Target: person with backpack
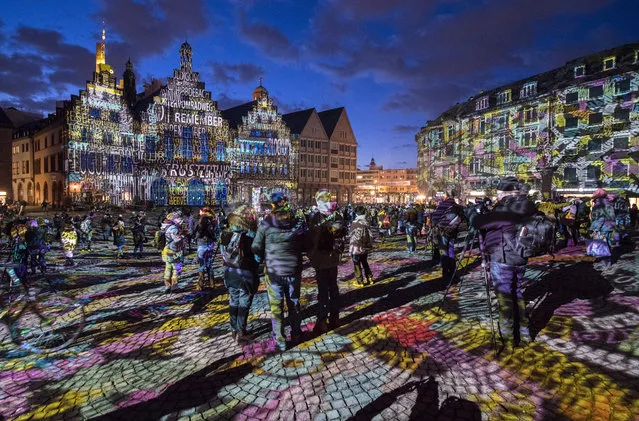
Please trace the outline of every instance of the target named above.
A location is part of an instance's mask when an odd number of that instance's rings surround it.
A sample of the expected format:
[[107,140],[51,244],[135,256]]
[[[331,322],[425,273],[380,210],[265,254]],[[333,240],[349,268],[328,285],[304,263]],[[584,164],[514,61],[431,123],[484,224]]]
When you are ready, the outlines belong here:
[[141,218],[134,218],[133,223],[132,232],[134,247],[133,253],[135,256],[137,252],[138,259],[142,258],[144,247],[144,242],[146,241],[144,225]]
[[300,296],[302,267],[302,256],[306,226],[305,220],[293,213],[290,208],[287,197],[281,193],[277,192],[272,194],[270,199],[272,210],[261,222],[252,245],[252,250],[265,264],[266,276],[265,280],[271,312],[272,330],[278,348],[282,351],[286,349],[286,337],[284,319],[284,302],[288,311],[288,321],[291,327],[291,340],[294,344],[301,336]]
[[66,266],[74,266],[73,256],[74,258],[74,252],[77,242],[78,236],[75,228],[73,224],[71,219],[67,219],[62,230],[60,242],[64,252]]
[[200,216],[198,224],[195,228],[192,236],[195,240],[197,249],[198,273],[198,278],[196,290],[202,290],[214,286],[212,262],[215,250],[215,243],[217,236],[217,230],[215,214],[209,207],[205,207],[200,210]]
[[453,190],[447,192],[445,198],[439,204],[431,215],[431,229],[435,229],[433,241],[437,243],[442,270],[442,276],[444,280],[450,280],[454,273],[456,268],[455,245],[455,241],[458,233],[459,227],[464,217],[463,208],[455,202],[456,192]]
[[84,218],[80,224],[80,230],[81,232],[80,239],[83,250],[91,251],[92,234],[93,234],[91,217],[87,214]]
[[123,251],[125,244],[125,226],[123,216],[119,215],[116,222],[112,228],[113,238],[113,243],[116,247],[116,259],[120,259],[124,257],[124,253]]
[[601,260],[593,265],[594,268],[600,270],[608,270],[612,265],[612,244],[614,232],[616,224],[616,217],[614,209],[612,205],[609,201],[607,192],[603,189],[599,188],[592,194],[593,204],[590,218],[591,222],[590,227],[592,241],[589,243],[586,254],[593,256]]
[[248,335],[246,330],[248,317],[253,298],[259,286],[258,260],[251,249],[257,228],[257,214],[254,209],[246,205],[241,205],[228,215],[229,231],[222,232],[220,240],[220,250],[225,268],[224,283],[229,291],[229,308],[230,322],[233,338],[240,344],[246,341]]
[[318,212],[311,218],[306,249],[312,266],[315,270],[318,289],[318,312],[317,319],[313,332],[320,334],[327,332],[329,328],[336,328],[339,323],[339,289],[337,283],[338,266],[345,244],[344,238],[347,233],[342,217],[336,210],[336,202],[332,201],[331,193],[326,189],[321,189],[316,193],[315,197],[318,208]]
[[174,292],[177,287],[178,279],[181,272],[183,263],[184,239],[181,228],[183,220],[181,214],[177,212],[170,212],[166,217],[160,228],[161,233],[158,237],[158,245],[164,243],[162,254],[162,259],[165,264],[164,278],[165,289],[164,293]]
[[416,236],[419,231],[418,228],[418,222],[417,220],[418,214],[412,202],[408,202],[407,206],[404,212],[404,226],[407,242],[407,249],[410,254],[414,253],[416,250]]
[[373,247],[371,230],[368,224],[366,217],[367,211],[363,206],[357,206],[355,209],[356,216],[350,228],[349,239],[349,251],[354,267],[355,278],[360,286],[364,286],[373,284],[372,273],[368,263],[368,255]]
[[492,211],[484,214],[476,215],[473,219],[472,223],[474,227],[481,230],[480,245],[483,249],[482,258],[488,257],[489,262],[489,272],[498,301],[499,315],[499,327],[502,340],[505,344],[520,345],[530,341],[530,335],[528,318],[526,314],[522,288],[522,282],[528,259],[526,254],[517,247],[517,237],[523,234],[522,224],[538,212],[534,203],[527,198],[527,186],[514,177],[506,177],[500,181],[497,187],[497,203]]

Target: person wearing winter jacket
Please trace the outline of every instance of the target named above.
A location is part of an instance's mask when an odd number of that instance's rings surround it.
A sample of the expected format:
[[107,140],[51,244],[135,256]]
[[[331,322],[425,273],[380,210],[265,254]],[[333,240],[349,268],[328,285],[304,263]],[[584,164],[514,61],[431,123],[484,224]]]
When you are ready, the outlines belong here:
[[164,278],[165,289],[165,293],[173,292],[177,287],[178,279],[182,270],[184,242],[182,232],[181,234],[182,216],[177,212],[172,212],[167,215],[160,228],[165,237],[165,245],[162,251],[162,259],[165,264]]
[[442,276],[444,280],[450,280],[455,272],[456,267],[455,246],[455,242],[458,232],[458,228],[464,217],[463,208],[455,202],[456,192],[454,190],[447,192],[444,200],[440,203],[431,215],[431,228],[435,230],[437,238],[432,240],[437,242],[441,261],[442,271]]
[[124,257],[124,253],[123,251],[125,244],[125,226],[123,217],[120,214],[116,222],[112,228],[113,237],[113,243],[116,247],[116,259],[120,259]]
[[80,224],[80,228],[81,234],[80,238],[82,245],[82,249],[85,250],[91,251],[92,233],[93,235],[92,223],[90,215],[86,214],[84,218]]
[[144,243],[146,239],[145,234],[145,228],[141,219],[137,218],[134,218],[133,223],[133,227],[131,228],[133,239],[134,247],[133,254],[137,256],[140,260],[143,254],[144,248]]
[[265,279],[271,312],[272,330],[275,341],[280,350],[286,350],[286,338],[284,318],[284,302],[288,310],[288,320],[291,327],[291,338],[294,343],[301,335],[300,298],[302,263],[303,237],[306,227],[304,220],[291,211],[286,197],[283,193],[277,192],[271,195],[272,212],[265,216],[259,227],[251,248],[259,258],[265,261],[266,278]]
[[215,243],[217,236],[217,230],[215,214],[210,208],[206,207],[200,210],[200,218],[192,236],[195,240],[197,248],[198,272],[198,279],[196,289],[201,290],[214,286],[214,282],[212,270],[212,261],[214,257]]
[[306,250],[312,266],[315,270],[318,290],[318,310],[317,321],[314,328],[314,333],[321,334],[327,332],[329,328],[336,328],[339,324],[339,289],[337,283],[338,267],[345,244],[345,237],[347,233],[342,217],[336,210],[336,203],[332,201],[331,193],[325,189],[321,189],[316,194],[315,198],[317,203],[318,211],[311,219],[308,233]]
[[372,234],[366,218],[366,209],[362,206],[357,206],[355,209],[356,216],[350,228],[349,239],[349,251],[354,267],[355,278],[359,285],[364,286],[373,284],[372,273],[368,263],[368,253],[373,249],[372,238]]
[[101,223],[103,232],[103,240],[107,242],[111,234],[111,230],[113,223],[113,219],[110,213],[106,212],[102,217],[101,219]]
[[225,265],[224,282],[229,291],[229,314],[233,338],[240,344],[248,339],[247,322],[253,298],[259,287],[258,260],[251,249],[257,227],[257,214],[253,208],[245,205],[241,205],[228,215],[229,230],[222,233],[220,240],[220,251]]
[[65,223],[65,224],[61,233],[61,244],[64,251],[65,261],[65,265],[69,266],[73,266],[74,264],[73,260],[75,247],[76,247],[78,236],[72,221],[69,218]]
[[596,189],[592,197],[594,203],[592,208],[590,217],[591,223],[589,228],[593,240],[601,240],[608,248],[608,257],[600,254],[594,257],[601,257],[601,262],[597,263],[593,266],[597,269],[607,269],[611,267],[613,263],[612,258],[612,252],[613,238],[616,225],[616,217],[614,209],[609,199],[609,196],[604,189]]
[[404,228],[406,236],[407,242],[407,248],[409,253],[414,253],[416,250],[416,236],[418,232],[418,224],[417,219],[418,215],[416,210],[412,202],[409,202],[404,212]]
[[483,249],[490,261],[490,274],[492,282],[499,304],[499,325],[501,337],[505,344],[517,345],[531,340],[523,296],[522,283],[524,273],[526,268],[527,260],[516,247],[519,224],[537,212],[535,205],[526,196],[528,186],[513,177],[506,177],[500,181],[497,187],[497,193],[498,203],[491,212],[477,215],[472,219],[472,225],[486,233],[480,239]]

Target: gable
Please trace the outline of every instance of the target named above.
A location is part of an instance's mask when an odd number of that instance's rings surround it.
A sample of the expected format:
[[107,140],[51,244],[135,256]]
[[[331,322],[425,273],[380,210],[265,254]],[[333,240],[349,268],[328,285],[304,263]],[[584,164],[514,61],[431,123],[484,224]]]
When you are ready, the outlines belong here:
[[330,140],[347,144],[351,144],[356,145],[357,143],[354,133],[345,109],[343,109],[339,118],[336,123]]
[[300,135],[303,137],[319,138],[328,139],[328,138],[321,120],[318,114],[314,108],[313,111],[308,119],[306,124]]

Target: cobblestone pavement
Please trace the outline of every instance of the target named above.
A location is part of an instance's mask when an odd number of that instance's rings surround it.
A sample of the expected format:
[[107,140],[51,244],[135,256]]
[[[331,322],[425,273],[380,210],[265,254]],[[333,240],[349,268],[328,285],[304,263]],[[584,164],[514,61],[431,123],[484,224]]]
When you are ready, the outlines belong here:
[[431,267],[430,254],[421,250],[409,256],[399,236],[379,246],[370,258],[376,284],[361,288],[354,284],[352,264],[345,261],[339,269],[343,313],[341,327],[317,338],[311,334],[316,291],[312,269],[304,270],[303,294],[305,342],[279,354],[271,338],[268,306],[263,284],[253,304],[249,327],[256,340],[241,348],[232,341],[228,324],[228,295],[222,285],[210,293],[194,292],[195,268],[189,264],[178,293],[164,294],[161,280],[163,267],[155,250],[146,251],[144,258],[113,261],[110,243],[98,242],[97,251],[80,256],[72,274],[59,265],[48,275],[54,286],[87,301],[88,325],[76,344],[63,352],[47,356],[26,355],[7,344],[5,332],[0,333],[0,418],[20,420],[35,419],[233,419],[334,420],[636,420],[639,413],[639,284],[637,250],[625,250],[613,272],[596,272],[581,248],[568,249],[551,260],[548,256],[532,262],[526,276],[530,284],[526,294],[537,334],[535,342],[525,347],[493,349],[486,291],[476,255],[471,252],[461,286],[452,288],[444,305],[438,308],[446,285],[439,270]]

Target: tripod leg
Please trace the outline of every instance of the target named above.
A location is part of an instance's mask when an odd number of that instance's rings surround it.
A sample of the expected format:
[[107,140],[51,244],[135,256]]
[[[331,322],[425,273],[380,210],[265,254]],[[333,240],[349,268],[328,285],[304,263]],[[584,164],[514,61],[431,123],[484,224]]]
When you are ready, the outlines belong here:
[[[443,296],[438,306],[438,311],[442,307],[444,303],[451,288],[458,270],[463,263],[463,261],[466,251],[469,251],[468,244],[468,238],[472,232],[469,231],[466,236],[464,243],[465,243],[459,260],[455,267]],[[473,238],[470,244],[474,244],[474,240],[476,235],[476,230],[473,234]],[[461,287],[461,281],[460,283],[460,289]]]

